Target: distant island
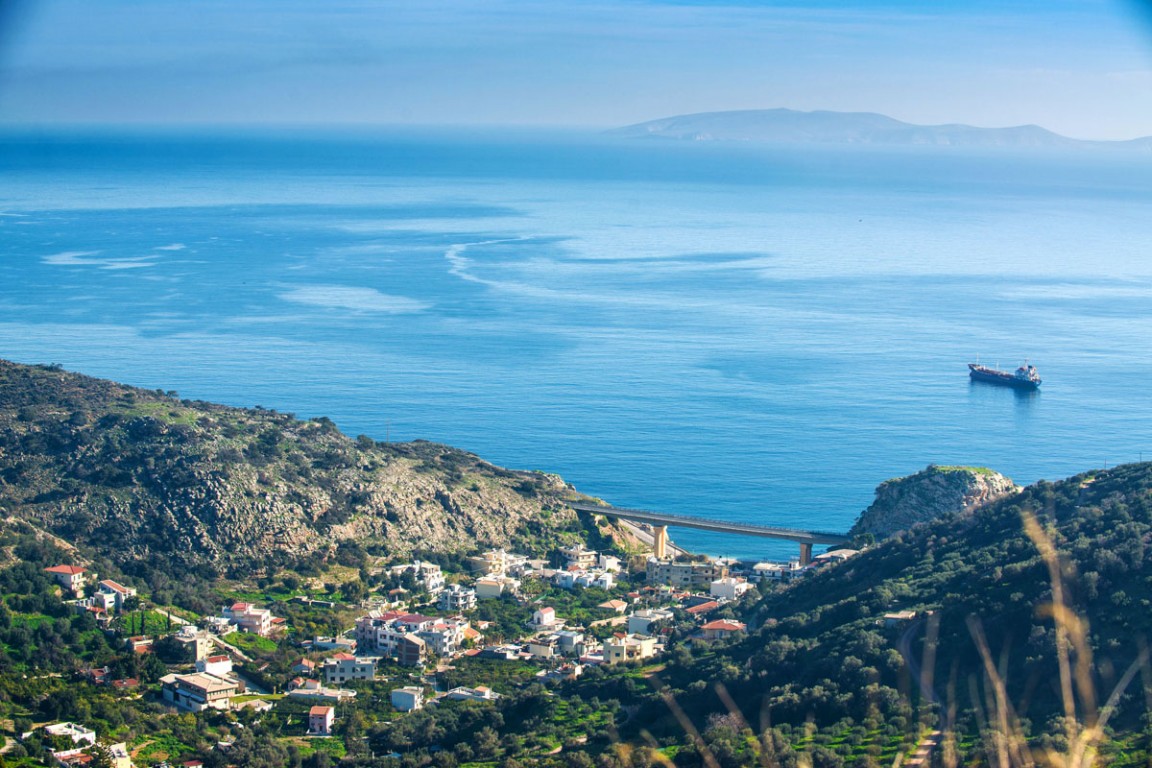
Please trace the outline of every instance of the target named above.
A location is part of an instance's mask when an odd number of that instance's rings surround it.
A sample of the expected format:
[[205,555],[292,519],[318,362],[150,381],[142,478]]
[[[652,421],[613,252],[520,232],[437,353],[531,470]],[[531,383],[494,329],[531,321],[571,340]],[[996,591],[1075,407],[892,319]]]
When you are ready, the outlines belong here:
[[1101,148],[1152,150],[1152,136],[1125,141],[1085,141],[1062,136],[1037,125],[1026,125],[1002,128],[983,128],[960,124],[922,125],[906,123],[878,113],[819,111],[806,112],[780,108],[774,109],[699,113],[668,117],[611,130],[610,134],[626,137],[703,141],[838,144],[896,146],[934,146],[1060,149]]

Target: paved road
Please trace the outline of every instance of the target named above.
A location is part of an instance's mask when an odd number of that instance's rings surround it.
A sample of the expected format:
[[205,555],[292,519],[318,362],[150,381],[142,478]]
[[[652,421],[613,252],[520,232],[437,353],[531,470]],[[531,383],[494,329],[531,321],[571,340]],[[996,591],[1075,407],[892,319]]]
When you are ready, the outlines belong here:
[[233,653],[238,658],[246,662],[253,662],[252,658],[248,656],[241,650],[235,646],[228,643],[218,636],[216,635],[211,635],[210,638],[215,644]]
[[[654,537],[652,532],[644,529],[640,524],[624,519],[619,519],[618,522],[629,530],[637,539],[646,544],[651,548],[654,548]],[[667,551],[670,556],[674,557],[687,554],[685,550],[677,546],[673,542],[669,541],[667,547]]]
[[173,625],[185,625],[191,623],[172,613],[163,609],[157,607],[157,608],[152,609],[161,616],[167,617],[171,621]]

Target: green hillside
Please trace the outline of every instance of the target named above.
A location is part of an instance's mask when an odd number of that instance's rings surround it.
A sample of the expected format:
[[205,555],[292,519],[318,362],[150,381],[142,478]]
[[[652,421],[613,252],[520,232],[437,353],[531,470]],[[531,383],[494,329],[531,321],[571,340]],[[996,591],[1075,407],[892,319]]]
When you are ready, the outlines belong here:
[[[704,645],[674,631],[665,663],[627,669],[597,670],[563,689],[566,707],[597,706],[616,710],[615,724],[590,728],[588,740],[565,746],[567,766],[595,760],[601,765],[643,765],[670,760],[679,766],[887,766],[912,753],[927,733],[941,727],[946,733],[934,756],[939,765],[1067,765],[1074,752],[1090,764],[1148,765],[1149,750],[1147,685],[1152,685],[1152,670],[1143,654],[1152,621],[1152,565],[1144,556],[1152,531],[1152,464],[1139,464],[1036,485],[983,509],[915,527],[847,562],[764,596],[744,616],[755,629],[733,645]],[[405,729],[379,729],[374,737],[381,748],[429,748],[446,741],[468,740],[490,722],[431,713],[407,721]],[[511,697],[497,715],[508,742],[555,729],[554,704],[537,690]],[[914,620],[885,622],[885,613],[916,611]],[[1061,646],[1069,681],[1062,686]],[[1026,520],[1035,520],[1033,538],[1025,531]],[[1041,553],[1049,542],[1055,549],[1047,560]],[[420,739],[421,727],[436,740]]]
[[24,366],[0,360],[0,514],[24,520],[131,571],[159,569],[169,573],[236,574],[326,559],[345,541],[381,554],[402,555],[416,549],[453,553],[485,546],[528,547],[546,541],[549,548],[582,532],[582,522],[560,499],[575,492],[554,475],[501,469],[460,450],[425,442],[383,444],[364,436],[352,440],[325,418],[306,420],[262,408],[242,409],[180,399],[174,393],[152,392],[42,366]]

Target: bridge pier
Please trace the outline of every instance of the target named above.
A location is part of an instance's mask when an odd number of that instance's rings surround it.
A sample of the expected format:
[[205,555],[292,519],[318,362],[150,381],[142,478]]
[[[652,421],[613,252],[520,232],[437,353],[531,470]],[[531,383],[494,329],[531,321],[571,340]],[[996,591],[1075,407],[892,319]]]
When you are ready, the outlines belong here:
[[653,548],[655,557],[659,559],[667,558],[668,540],[667,526],[657,525],[653,525]]
[[800,558],[799,563],[801,567],[809,565],[812,560],[812,552],[813,544],[806,542],[800,542]]

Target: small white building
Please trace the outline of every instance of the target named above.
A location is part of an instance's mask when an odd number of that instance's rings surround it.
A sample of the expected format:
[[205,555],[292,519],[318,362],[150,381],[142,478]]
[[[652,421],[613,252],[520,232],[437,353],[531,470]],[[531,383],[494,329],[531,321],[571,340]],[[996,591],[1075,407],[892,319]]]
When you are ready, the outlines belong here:
[[233,664],[231,658],[225,654],[219,654],[196,660],[196,668],[197,672],[204,673],[218,677],[225,677],[230,676],[233,670]]
[[97,595],[101,596],[105,609],[114,608],[117,612],[122,611],[126,600],[137,595],[137,589],[125,586],[111,580],[101,580],[97,587]]
[[710,595],[721,600],[731,601],[735,601],[751,589],[752,585],[745,579],[730,576],[713,581],[710,586]]
[[77,724],[70,722],[63,722],[44,726],[43,731],[52,736],[70,738],[74,744],[78,744],[85,743],[89,745],[95,745],[96,741],[96,734],[92,730]]
[[545,606],[536,610],[533,615],[532,624],[537,627],[551,627],[557,625],[557,618],[554,607]]
[[501,694],[496,693],[486,686],[478,686],[474,688],[460,687],[452,689],[445,694],[445,698],[453,700],[492,701],[501,698]]
[[764,581],[787,581],[799,574],[800,568],[798,559],[787,563],[761,562],[753,566],[750,579],[757,582]]
[[390,695],[391,705],[399,711],[404,712],[416,711],[422,709],[424,705],[424,692],[422,688],[415,686],[405,686],[391,691]]
[[627,616],[627,629],[629,633],[634,634],[650,635],[655,634],[657,624],[664,622],[670,622],[673,618],[672,611],[665,609],[644,609]]
[[600,553],[598,561],[598,566],[601,570],[612,573],[618,573],[623,570],[620,559],[616,556]]

